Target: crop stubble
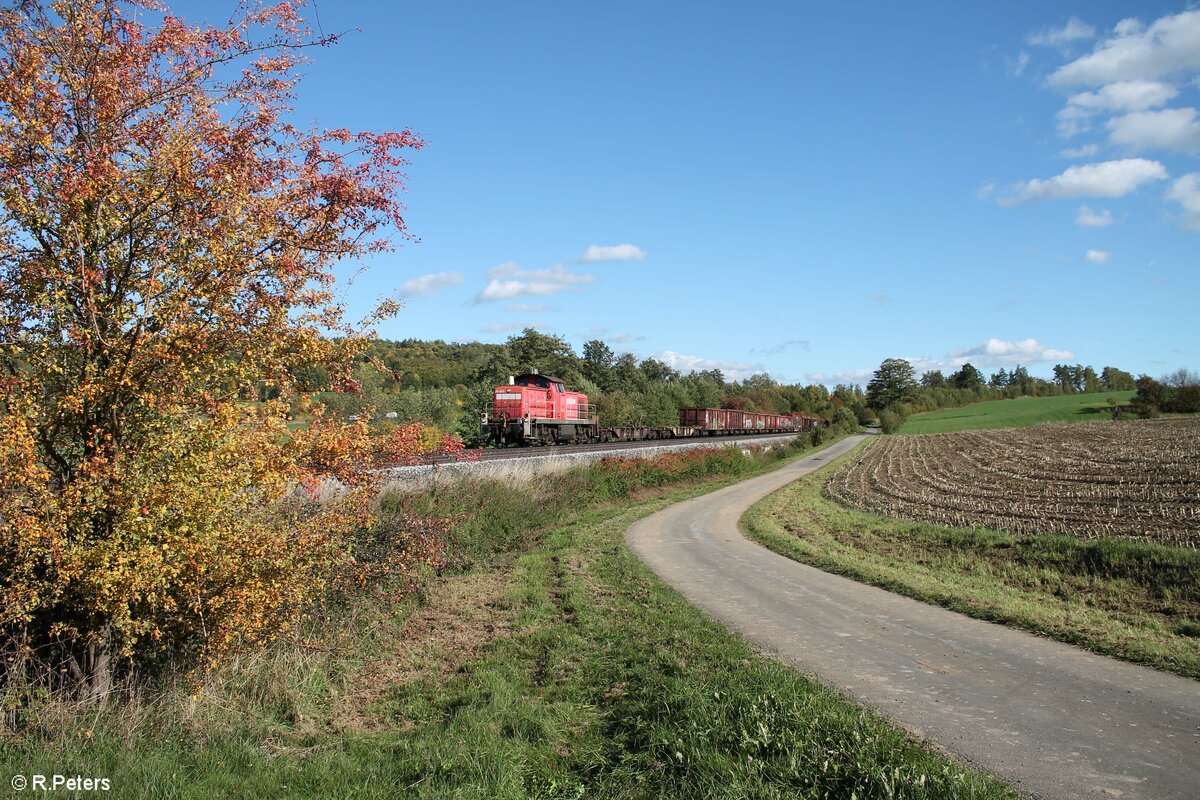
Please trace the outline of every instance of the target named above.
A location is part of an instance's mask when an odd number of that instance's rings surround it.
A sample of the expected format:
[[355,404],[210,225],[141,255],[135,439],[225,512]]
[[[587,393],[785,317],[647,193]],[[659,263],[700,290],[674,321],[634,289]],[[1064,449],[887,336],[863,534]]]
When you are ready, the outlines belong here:
[[860,458],[839,470],[826,485],[828,495],[846,504],[888,516],[920,519],[958,527],[986,527],[1022,533],[1057,533],[1096,538],[1114,536],[1192,547],[1200,546],[1200,417],[1142,421],[1104,422],[926,435],[889,436],[876,441]]

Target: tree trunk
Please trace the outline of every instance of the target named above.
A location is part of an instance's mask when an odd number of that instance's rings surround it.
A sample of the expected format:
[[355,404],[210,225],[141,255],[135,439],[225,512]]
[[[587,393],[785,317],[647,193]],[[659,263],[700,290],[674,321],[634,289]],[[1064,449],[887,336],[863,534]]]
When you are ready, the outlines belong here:
[[111,626],[105,625],[100,631],[97,639],[88,644],[85,668],[88,680],[85,697],[92,702],[103,702],[112,691],[113,678],[112,673],[112,637]]

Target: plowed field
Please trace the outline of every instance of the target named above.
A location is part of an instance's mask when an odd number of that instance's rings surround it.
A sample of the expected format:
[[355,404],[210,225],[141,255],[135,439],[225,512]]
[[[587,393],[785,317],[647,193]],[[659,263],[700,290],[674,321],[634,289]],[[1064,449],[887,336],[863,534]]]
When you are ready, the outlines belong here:
[[917,436],[882,436],[857,460],[837,472],[827,484],[828,495],[849,505],[885,515],[926,520],[959,527],[987,527],[1024,533],[1051,532],[1089,537],[1118,536],[1192,547],[1200,546],[1200,417],[1146,421],[1104,422]]

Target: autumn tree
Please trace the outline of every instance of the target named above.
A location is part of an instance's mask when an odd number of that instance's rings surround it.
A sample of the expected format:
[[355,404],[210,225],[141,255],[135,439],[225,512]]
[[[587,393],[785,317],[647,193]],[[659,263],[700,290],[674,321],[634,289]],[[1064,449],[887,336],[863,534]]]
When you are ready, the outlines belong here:
[[[326,364],[335,385],[347,384],[331,333],[354,339],[333,299],[333,265],[389,246],[389,237],[406,235],[400,202],[402,151],[422,145],[416,135],[298,128],[289,119],[305,48],[333,42],[309,33],[291,0],[267,7],[248,2],[226,27],[193,27],[149,0],[25,0],[0,9],[0,620],[9,680],[20,676],[18,665],[43,664],[105,694],[117,666],[176,647],[208,656],[271,636],[320,588],[313,575],[321,563],[344,556],[336,534],[365,520],[349,500],[313,506],[298,486],[318,493],[322,473],[351,478],[362,454],[364,430],[319,419],[307,434],[285,437],[283,421],[295,374],[304,364]],[[265,404],[250,403],[263,385],[276,387]]]
[[1137,391],[1131,403],[1137,408],[1144,410],[1144,414],[1156,413],[1162,409],[1167,399],[1167,387],[1149,376],[1144,374],[1139,376],[1135,384]]

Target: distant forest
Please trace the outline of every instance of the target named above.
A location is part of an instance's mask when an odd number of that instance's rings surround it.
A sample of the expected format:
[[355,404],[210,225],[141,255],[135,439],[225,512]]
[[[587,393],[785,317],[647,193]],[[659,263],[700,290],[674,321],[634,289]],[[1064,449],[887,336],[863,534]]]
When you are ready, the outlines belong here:
[[534,370],[562,378],[570,389],[586,392],[605,425],[674,425],[681,407],[720,407],[772,413],[808,412],[835,422],[873,424],[886,408],[904,415],[991,399],[1136,389],[1134,376],[1111,366],[1098,372],[1088,365],[1056,365],[1053,380],[1031,377],[1021,365],[986,376],[968,363],[949,376],[933,371],[916,378],[909,364],[896,396],[884,396],[858,385],[781,384],[764,373],[733,381],[715,369],[684,374],[661,361],[617,352],[601,339],[587,341],[579,354],[564,339],[528,328],[501,344],[412,340],[371,342],[354,364],[354,377],[361,385],[361,393],[330,392],[329,376],[319,367],[309,367],[296,374],[301,389],[316,395],[332,412],[344,416],[368,415],[382,425],[416,421],[460,436],[469,443],[477,442],[480,415],[495,385],[506,382],[508,376]]

